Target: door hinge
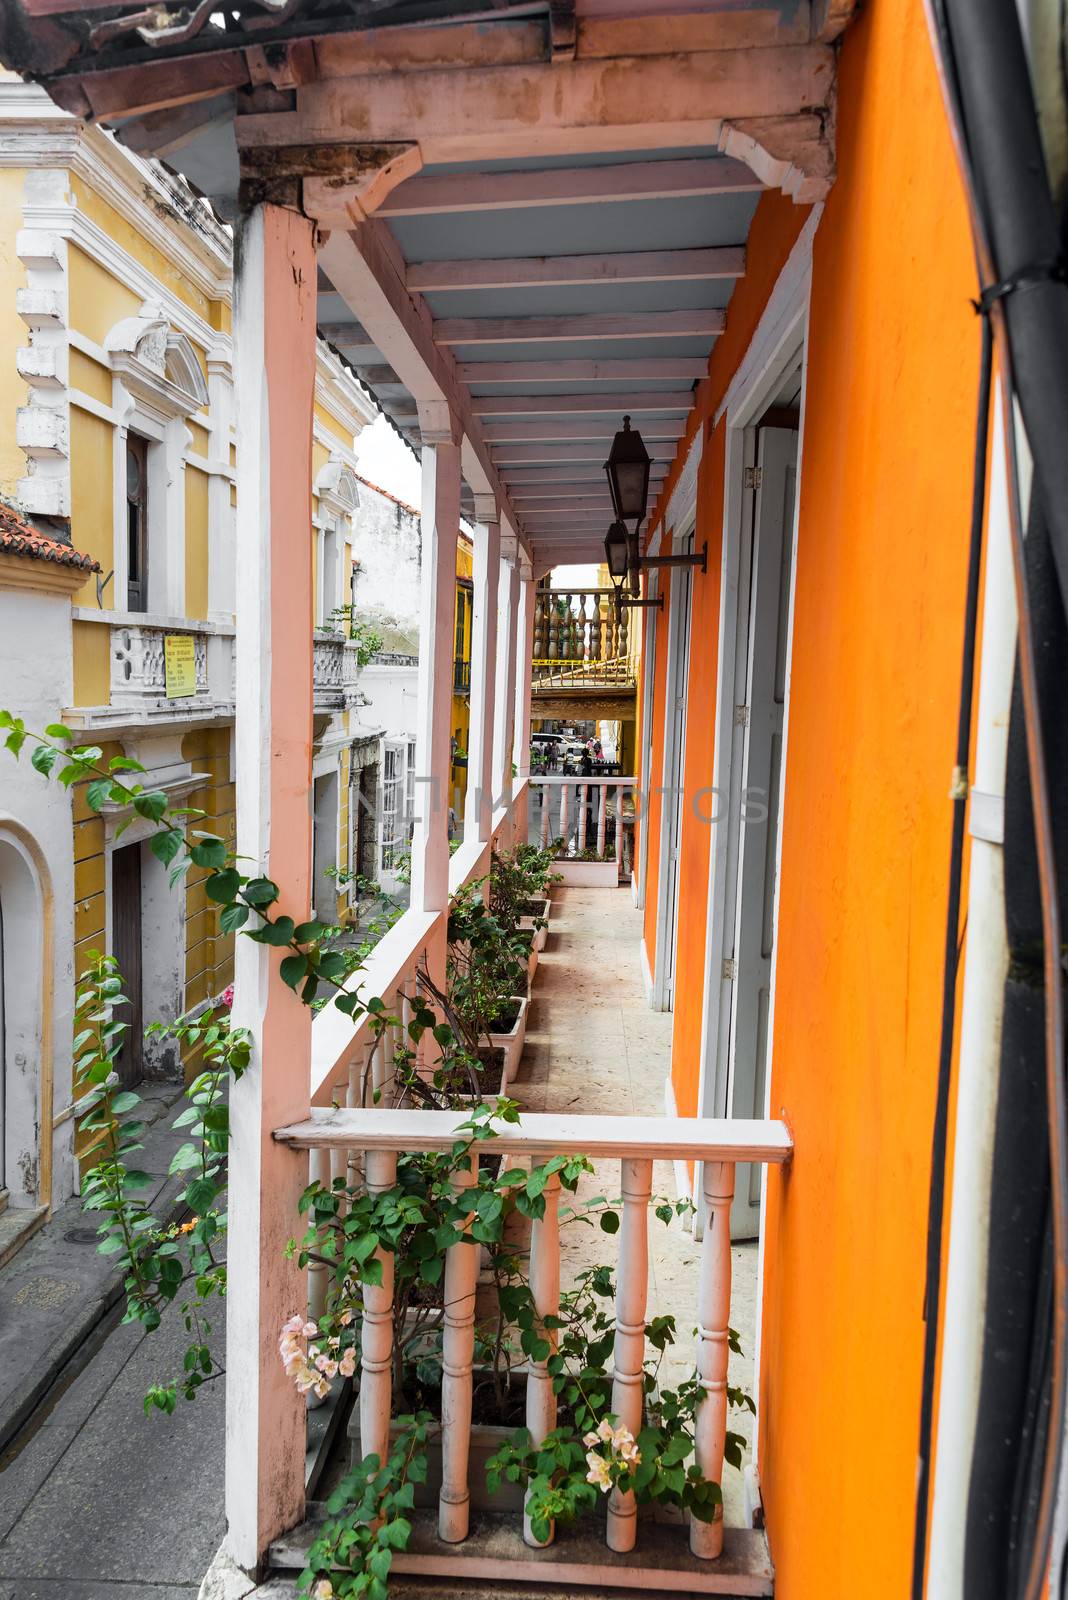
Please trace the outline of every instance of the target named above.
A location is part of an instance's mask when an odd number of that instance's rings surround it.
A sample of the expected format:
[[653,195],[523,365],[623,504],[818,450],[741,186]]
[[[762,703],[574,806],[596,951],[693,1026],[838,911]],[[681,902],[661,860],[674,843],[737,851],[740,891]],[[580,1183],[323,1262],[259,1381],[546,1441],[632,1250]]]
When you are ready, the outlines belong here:
[[737,976],[737,962],[735,958],[723,959],[721,970],[721,976],[725,981],[734,982]]
[[744,481],[744,487],[748,490],[753,490],[757,489],[761,486],[762,478],[762,468],[758,466],[750,466],[745,468]]
[[746,704],[739,704],[735,706],[734,722],[735,726],[744,728],[749,726],[750,720],[750,707]]

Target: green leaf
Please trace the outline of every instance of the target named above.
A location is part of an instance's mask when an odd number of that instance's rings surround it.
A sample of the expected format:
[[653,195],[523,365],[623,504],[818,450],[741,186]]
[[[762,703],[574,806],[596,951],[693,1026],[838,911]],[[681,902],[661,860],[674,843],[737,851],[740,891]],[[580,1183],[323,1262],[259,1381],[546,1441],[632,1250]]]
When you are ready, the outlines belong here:
[[215,902],[225,904],[235,899],[241,884],[241,874],[233,867],[214,872],[205,882],[204,886],[206,895]]
[[220,913],[219,924],[221,932],[225,934],[233,932],[243,927],[247,921],[250,913],[248,907],[238,904],[231,904],[224,907]]
[[109,778],[95,780],[87,785],[86,794],[86,802],[92,810],[99,811],[110,798],[113,785]]
[[149,790],[135,796],[133,800],[133,807],[137,814],[152,821],[159,821],[164,815],[167,809],[167,797],[165,792],[161,790]]
[[327,925],[320,921],[315,919],[300,924],[295,928],[294,937],[297,943],[303,944],[315,942],[320,939],[327,930]]
[[111,757],[108,763],[108,769],[110,773],[131,772],[145,773],[146,769],[142,764],[131,758],[123,756]]
[[170,865],[181,849],[183,842],[181,834],[177,831],[164,830],[153,835],[149,842],[149,846],[154,856],[166,866]]
[[220,868],[225,865],[228,853],[225,841],[215,836],[207,836],[192,847],[190,853],[192,860],[198,867]]
[[274,922],[267,922],[259,929],[249,934],[249,937],[260,943],[279,948],[286,947],[291,943],[294,930],[293,918],[281,917]]
[[279,971],[283,981],[294,990],[308,972],[308,957],[302,954],[295,954],[286,958],[281,962]]
[[243,898],[250,905],[258,907],[273,904],[279,897],[279,889],[271,880],[264,878],[251,879],[245,886],[243,892]]
[[600,1229],[608,1234],[614,1234],[619,1231],[620,1223],[620,1219],[616,1212],[610,1210],[602,1213],[600,1217]]
[[121,1091],[111,1100],[111,1111],[117,1116],[121,1116],[141,1103],[141,1097],[131,1091]]
[[33,750],[31,756],[31,764],[34,769],[46,776],[50,775],[59,757],[59,752],[50,746],[38,745]]
[[45,729],[46,736],[55,739],[62,739],[69,742],[73,740],[74,736],[68,727],[60,723],[53,723],[47,725]]

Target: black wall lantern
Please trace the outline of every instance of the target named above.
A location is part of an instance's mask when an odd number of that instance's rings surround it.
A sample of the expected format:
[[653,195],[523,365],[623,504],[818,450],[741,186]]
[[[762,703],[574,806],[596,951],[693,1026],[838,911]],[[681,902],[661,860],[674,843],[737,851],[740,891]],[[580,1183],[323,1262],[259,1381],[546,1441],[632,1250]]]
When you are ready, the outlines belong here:
[[622,521],[617,520],[613,522],[609,528],[604,541],[606,561],[609,576],[615,586],[619,586],[627,575],[629,550],[627,529]]
[[616,519],[628,523],[634,523],[636,532],[646,513],[651,460],[639,432],[631,429],[629,414],[623,417],[623,429],[615,434],[605,469],[607,474]]
[[638,531],[646,514],[651,460],[639,432],[630,428],[630,415],[624,415],[622,429],[615,434],[608,459],[605,464],[616,522],[621,523],[627,528],[631,589],[633,597],[638,595]]

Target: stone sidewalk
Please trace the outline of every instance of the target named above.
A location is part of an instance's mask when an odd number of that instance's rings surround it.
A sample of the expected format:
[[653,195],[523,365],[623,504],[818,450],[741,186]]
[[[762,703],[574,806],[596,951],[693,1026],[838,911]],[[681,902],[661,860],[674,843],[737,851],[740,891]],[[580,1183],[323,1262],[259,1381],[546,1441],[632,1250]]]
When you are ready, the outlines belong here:
[[[188,1339],[176,1309],[148,1336],[139,1325],[121,1325],[121,1281],[112,1259],[95,1250],[97,1218],[74,1200],[58,1210],[0,1273],[0,1600],[196,1600],[201,1578],[222,1535],[223,1384],[211,1385],[191,1404],[180,1402],[175,1416],[144,1415],[142,1400],[149,1385],[179,1374]],[[147,1127],[141,1161],[155,1179],[149,1204],[161,1219],[174,1216],[180,1181],[166,1176],[172,1155],[185,1136],[172,1130],[180,1089],[175,1083],[141,1085]],[[225,1309],[220,1305],[217,1325],[221,1343]]]
[[[94,1336],[119,1302],[122,1284],[113,1258],[100,1255],[96,1248],[98,1214],[83,1212],[79,1199],[73,1199],[58,1208],[49,1219],[0,1270],[0,1462],[26,1420],[56,1382],[73,1374],[93,1349]],[[171,1217],[182,1182],[167,1177],[170,1160],[186,1135],[172,1130],[182,1089],[174,1082],[150,1082],[139,1087],[146,1130],[140,1158],[143,1169],[154,1176],[153,1188],[145,1192],[147,1204],[162,1221]]]
[[201,1579],[223,1534],[223,1383],[206,1386],[192,1403],[181,1402],[172,1418],[157,1412],[145,1417],[142,1402],[147,1387],[179,1372],[187,1338],[180,1316],[172,1309],[156,1332],[146,1335],[137,1324],[116,1328],[77,1378],[35,1416],[19,1451],[0,1474],[0,1600],[196,1600]]

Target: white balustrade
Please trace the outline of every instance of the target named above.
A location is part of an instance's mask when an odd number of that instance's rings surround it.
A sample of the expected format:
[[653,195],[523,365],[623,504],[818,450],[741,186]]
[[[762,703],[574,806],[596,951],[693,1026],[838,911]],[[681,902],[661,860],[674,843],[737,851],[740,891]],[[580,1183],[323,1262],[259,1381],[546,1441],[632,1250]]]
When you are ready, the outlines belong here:
[[[556,1329],[544,1327],[544,1319],[558,1317],[560,1297],[559,1200],[561,1186],[559,1176],[553,1173],[543,1188],[544,1215],[532,1222],[529,1276],[531,1293],[543,1334],[550,1346],[549,1356],[530,1361],[528,1373],[526,1400],[526,1425],[535,1446],[540,1445],[555,1426],[557,1406],[548,1364],[558,1342]],[[523,1538],[529,1545],[538,1546],[541,1542],[535,1537],[529,1512],[524,1508]]]
[[[676,1309],[679,1323],[697,1320],[695,1373],[704,1393],[695,1424],[695,1461],[707,1481],[721,1481],[726,1434],[731,1272],[729,1221],[736,1163],[784,1163],[793,1153],[787,1125],[777,1121],[525,1115],[515,1124],[499,1124],[492,1151],[509,1163],[575,1154],[620,1161],[621,1208],[611,1413],[637,1437],[643,1420],[646,1312],[649,1274],[648,1221],[653,1161],[702,1162],[704,1226],[696,1306]],[[438,1530],[445,1542],[460,1542],[467,1534],[475,1290],[478,1250],[462,1240],[448,1248],[445,1265],[442,1430],[443,1471]],[[274,1139],[318,1157],[335,1149],[363,1151],[368,1191],[378,1193],[395,1183],[398,1154],[419,1151],[449,1152],[458,1139],[459,1112],[336,1107],[315,1109],[310,1120],[275,1131]],[[364,1286],[360,1405],[361,1442],[364,1455],[387,1453],[392,1391],[393,1256],[379,1249],[383,1282]],[[530,1286],[539,1320],[556,1315],[560,1297],[559,1179],[545,1185],[545,1215],[533,1223],[530,1256]],[[546,1359],[528,1364],[526,1423],[536,1443],[556,1425],[556,1401]],[[641,1545],[634,1495],[613,1490],[609,1499],[606,1539],[613,1551],[628,1552]],[[709,1524],[691,1519],[689,1537],[692,1554],[712,1560],[723,1551],[722,1514]],[[456,1175],[458,1199],[476,1177],[471,1163]],[[528,1515],[524,1511],[524,1540],[536,1544]],[[551,1349],[556,1335],[546,1329]]]
[[[444,1321],[442,1359],[442,1486],[439,1499],[439,1536],[446,1542],[459,1543],[467,1536],[469,1519],[468,1467],[473,1393],[473,1363],[475,1336],[475,1303],[479,1248],[461,1240],[447,1248],[444,1277]],[[460,1204],[464,1190],[475,1183],[474,1162],[470,1157],[456,1168],[455,1177]]]
[[[375,1254],[382,1268],[380,1285],[364,1285],[361,1337],[361,1375],[359,1409],[364,1455],[376,1454],[383,1465],[389,1456],[389,1434],[392,1394],[394,1255],[379,1247]],[[367,1149],[365,1157],[366,1188],[372,1196],[392,1187],[396,1180],[397,1154],[393,1149]]]
[[[652,1161],[627,1156],[621,1163],[622,1215],[619,1258],[616,1282],[616,1321],[611,1411],[636,1439],[641,1429],[644,1397],[645,1326],[648,1291],[648,1208],[652,1190]],[[637,1528],[637,1506],[633,1491],[622,1492],[616,1485],[610,1493],[607,1522],[607,1543],[616,1552],[628,1552],[635,1547]]]
[[546,849],[554,838],[562,839],[561,861],[573,855],[583,856],[594,842],[597,861],[615,861],[617,876],[624,866],[624,842],[626,831],[634,822],[625,807],[626,797],[636,792],[636,779],[632,776],[620,777],[593,775],[576,778],[566,774],[534,775],[529,780],[531,792],[538,796],[540,825],[539,834],[542,847]]

